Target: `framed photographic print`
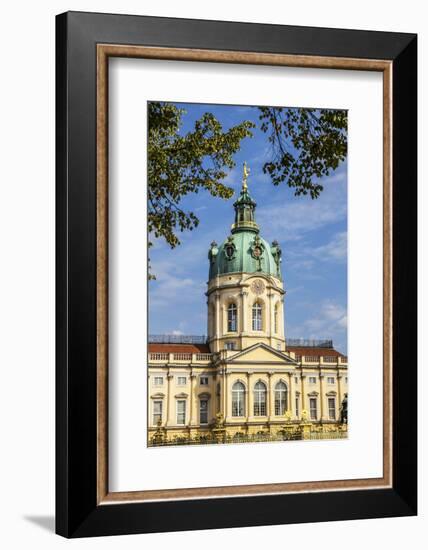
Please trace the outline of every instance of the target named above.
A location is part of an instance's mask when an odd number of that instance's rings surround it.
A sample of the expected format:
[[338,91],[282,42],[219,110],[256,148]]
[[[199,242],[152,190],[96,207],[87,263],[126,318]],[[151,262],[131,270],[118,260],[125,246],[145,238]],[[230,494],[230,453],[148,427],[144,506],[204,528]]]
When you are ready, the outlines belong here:
[[416,511],[416,35],[405,34],[70,12],[57,16],[57,533],[72,537],[413,515]]

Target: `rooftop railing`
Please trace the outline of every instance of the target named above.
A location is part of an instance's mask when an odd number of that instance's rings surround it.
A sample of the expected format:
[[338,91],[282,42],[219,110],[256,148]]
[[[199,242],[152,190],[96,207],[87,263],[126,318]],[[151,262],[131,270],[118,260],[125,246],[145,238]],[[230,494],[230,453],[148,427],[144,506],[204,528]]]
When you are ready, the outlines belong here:
[[289,338],[286,340],[288,346],[295,347],[314,347],[329,348],[333,348],[333,339],[313,339],[293,338]]
[[209,353],[185,353],[177,352],[179,353],[157,352],[149,352],[149,361],[152,362],[175,363],[175,362],[198,363],[202,362],[205,363],[209,363],[212,361],[213,355]]
[[148,342],[151,343],[179,344],[206,344],[208,338],[204,335],[182,335],[168,334],[156,335],[150,334],[148,337]]
[[[203,344],[207,343],[207,339],[206,335],[196,335],[156,334],[150,334],[148,337],[148,343],[183,344]],[[290,338],[286,340],[288,346],[297,347],[310,347],[333,348],[333,339],[314,339],[294,338]]]

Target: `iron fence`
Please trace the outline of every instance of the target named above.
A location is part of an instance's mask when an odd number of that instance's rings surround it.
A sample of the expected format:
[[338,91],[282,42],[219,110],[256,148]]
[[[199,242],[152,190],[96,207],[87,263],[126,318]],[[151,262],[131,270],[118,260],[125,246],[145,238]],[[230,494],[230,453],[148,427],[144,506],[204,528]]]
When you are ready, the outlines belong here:
[[224,434],[214,434],[210,433],[193,437],[177,437],[172,440],[160,439],[152,438],[149,442],[148,446],[169,446],[192,445],[221,444],[234,444],[247,443],[270,442],[306,440],[334,440],[347,438],[347,430],[339,429],[332,431],[312,431],[305,433],[298,429],[292,429],[290,430],[284,430],[275,434],[264,433],[254,434],[249,434],[237,433],[232,436]]

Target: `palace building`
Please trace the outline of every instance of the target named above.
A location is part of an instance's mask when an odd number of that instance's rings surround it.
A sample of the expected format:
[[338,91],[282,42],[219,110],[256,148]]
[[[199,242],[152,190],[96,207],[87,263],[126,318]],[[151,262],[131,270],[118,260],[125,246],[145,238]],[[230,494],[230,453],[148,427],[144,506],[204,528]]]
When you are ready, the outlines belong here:
[[247,183],[248,173],[245,166],[242,190],[234,205],[235,219],[229,235],[221,245],[212,242],[208,253],[209,275],[207,293],[207,337],[174,337],[170,335],[149,337],[148,356],[148,444],[209,438],[220,430],[223,436],[233,440],[257,435],[273,437],[284,432],[284,426],[297,432],[303,423],[316,432],[340,430],[344,417],[344,410],[348,392],[347,357],[334,349],[331,341],[287,340],[284,333],[284,309],[286,292],[281,271],[281,248],[276,240],[270,244],[262,238],[255,216],[256,203],[249,194]]

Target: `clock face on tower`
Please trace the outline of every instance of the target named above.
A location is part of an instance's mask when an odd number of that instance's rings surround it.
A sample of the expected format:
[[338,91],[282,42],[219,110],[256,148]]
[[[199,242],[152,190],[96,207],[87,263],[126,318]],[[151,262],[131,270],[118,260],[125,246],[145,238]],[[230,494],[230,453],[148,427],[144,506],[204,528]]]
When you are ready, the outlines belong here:
[[253,293],[257,295],[261,295],[264,292],[265,288],[263,281],[258,279],[259,280],[254,280],[251,284],[251,289]]

